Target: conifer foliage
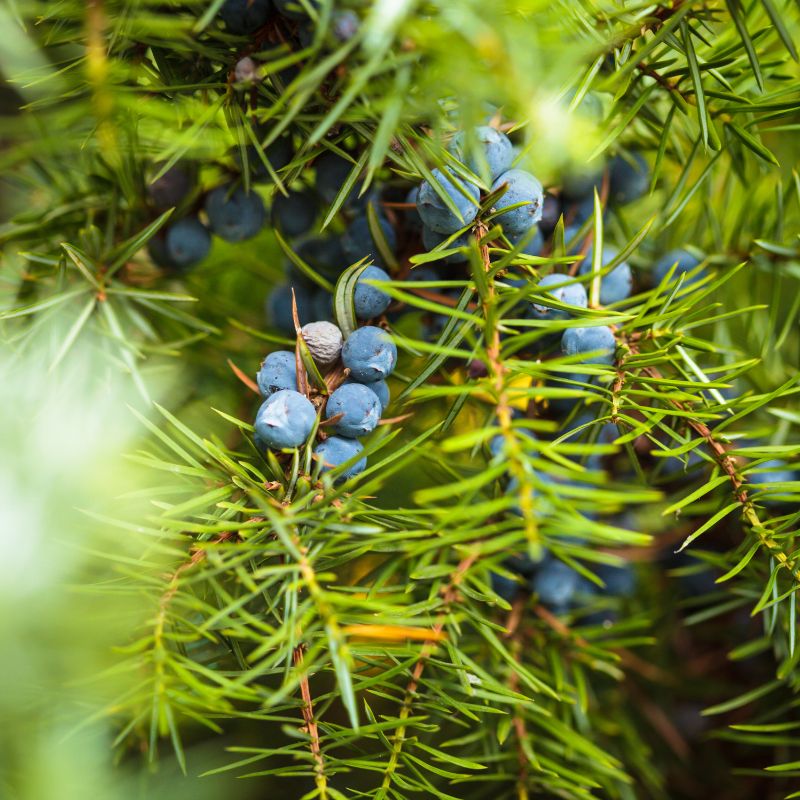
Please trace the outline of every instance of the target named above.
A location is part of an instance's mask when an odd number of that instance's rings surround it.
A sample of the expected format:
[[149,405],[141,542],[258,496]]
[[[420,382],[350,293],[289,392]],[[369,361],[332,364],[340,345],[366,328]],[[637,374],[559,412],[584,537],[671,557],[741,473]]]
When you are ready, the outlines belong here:
[[[10,500],[0,550],[11,554],[0,614],[8,619],[9,690],[0,691],[0,788],[9,797],[40,798],[71,782],[124,799],[145,779],[152,795],[337,798],[800,798],[797,617],[800,503],[800,180],[796,174],[800,8],[787,0],[553,3],[542,0],[60,0],[16,0],[1,10],[4,74],[0,321],[5,408],[0,483]],[[37,784],[26,738],[40,762],[57,762]],[[64,661],[57,679],[47,667],[54,651]],[[48,745],[56,719],[64,737]]]

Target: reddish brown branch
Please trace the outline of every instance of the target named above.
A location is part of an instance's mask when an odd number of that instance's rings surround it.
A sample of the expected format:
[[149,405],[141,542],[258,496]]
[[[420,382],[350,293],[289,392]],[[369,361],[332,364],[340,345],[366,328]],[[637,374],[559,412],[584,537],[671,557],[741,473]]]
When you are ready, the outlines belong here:
[[[315,763],[315,779],[321,798],[327,798],[327,780],[325,774],[325,767],[321,747],[319,730],[314,717],[313,704],[308,677],[304,672],[300,680],[301,697],[303,701],[302,714],[304,722],[304,731],[308,733],[310,740],[310,750]],[[301,644],[293,649],[293,665],[302,670],[305,645]]]
[[[800,570],[797,565],[797,560],[786,555],[779,543],[774,540],[760,520],[759,516],[738,472],[736,459],[730,455],[724,444],[717,440],[709,427],[701,420],[687,418],[688,423],[704,441],[715,462],[729,478],[734,496],[741,507],[743,516],[759,539],[762,545],[778,563],[790,573],[795,581],[800,582]],[[692,407],[675,399],[668,400],[675,409],[691,413]],[[646,367],[641,371],[656,379],[664,379],[659,370],[654,367]],[[636,344],[629,340],[628,345],[632,354],[639,354]]]

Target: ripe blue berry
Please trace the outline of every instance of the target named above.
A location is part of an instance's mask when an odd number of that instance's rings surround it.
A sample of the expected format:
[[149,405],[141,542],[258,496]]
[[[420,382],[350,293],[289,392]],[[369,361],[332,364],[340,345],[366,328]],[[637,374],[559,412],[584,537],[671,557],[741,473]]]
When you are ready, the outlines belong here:
[[620,566],[602,564],[593,567],[593,571],[605,583],[605,592],[609,595],[616,597],[629,597],[634,593],[636,586],[636,575],[630,563]]
[[[322,464],[321,472],[327,472],[356,457],[363,451],[363,447],[358,440],[336,436],[331,436],[314,448],[313,454],[315,459]],[[366,458],[361,458],[345,470],[338,479],[345,480],[353,477],[363,472],[366,467],[367,462]]]
[[176,164],[147,186],[147,191],[151,204],[160,212],[180,205],[192,190],[194,183],[193,177],[188,169],[179,164]]
[[650,173],[648,163],[640,153],[635,152],[627,155],[618,155],[613,158],[610,164],[610,180],[609,199],[614,203],[620,205],[626,204],[638,199],[647,193],[650,182]]
[[562,612],[573,598],[580,585],[580,575],[571,567],[561,561],[553,560],[547,560],[539,569],[531,582],[531,588],[543,604]]
[[436,266],[431,264],[424,264],[413,267],[409,272],[405,281],[414,282],[420,282],[437,281],[444,280]]
[[[582,223],[573,223],[566,226],[564,230],[564,243],[568,254],[573,255],[579,254],[582,250],[588,234],[580,235]],[[588,252],[592,252],[592,246]],[[591,263],[591,257],[588,262]]]
[[[471,171],[478,175],[484,174],[484,170],[488,165],[488,175],[492,181],[510,168],[514,157],[512,142],[505,134],[489,126],[482,126],[475,129],[472,142],[463,131],[458,133],[453,139],[448,148],[449,152],[468,167]],[[472,146],[477,146],[478,155],[468,148]]]
[[316,419],[316,411],[312,403],[303,395],[293,389],[284,389],[271,394],[259,408],[255,421],[255,431],[267,446],[275,449],[296,447],[305,443],[310,434]]
[[406,225],[411,230],[421,230],[423,226],[422,220],[417,210],[416,206],[418,198],[419,186],[414,186],[408,193],[405,199],[405,203],[409,204],[413,204],[413,208],[404,209],[403,212]]
[[385,292],[374,286],[369,285],[363,281],[369,280],[386,282],[390,280],[389,275],[382,269],[376,266],[368,266],[359,276],[354,293],[354,307],[357,318],[362,320],[371,319],[384,313],[391,302],[391,297]]
[[311,313],[312,297],[309,291],[303,284],[295,283],[293,287],[286,285],[280,285],[273,288],[266,300],[266,313],[269,323],[277,329],[290,335],[294,335],[295,329],[292,311],[292,288],[294,288],[294,294],[297,307],[299,320],[301,325],[308,321]]
[[417,210],[425,225],[437,233],[450,235],[456,232],[474,220],[477,213],[480,193],[478,187],[468,183],[453,175],[436,169],[432,173],[436,182],[452,200],[458,210],[458,215],[454,214],[444,202],[430,183],[426,180],[420,185],[417,201]]
[[295,249],[297,255],[313,268],[323,273],[328,277],[336,277],[341,273],[348,263],[342,247],[341,241],[338,237],[330,236],[316,236],[304,240]]
[[510,603],[514,600],[521,588],[520,584],[513,579],[493,572],[491,575],[491,586],[494,592],[503,599]]
[[[609,273],[601,277],[599,301],[603,305],[610,305],[625,299],[630,296],[633,285],[633,277],[631,267],[626,261],[622,261]],[[612,262],[618,255],[618,249],[604,244],[602,254],[602,266],[604,267]],[[586,275],[592,272],[593,247],[589,249],[579,268],[579,275]]]
[[287,195],[276,193],[272,203],[271,216],[273,225],[283,233],[290,237],[300,236],[310,230],[317,218],[318,208],[314,194],[308,190],[299,190],[297,191],[289,191]]
[[381,404],[376,394],[366,386],[358,383],[345,383],[331,394],[326,405],[326,418],[342,415],[340,419],[334,423],[333,428],[338,435],[348,438],[356,438],[370,433],[377,425],[380,419],[381,411]]
[[592,197],[596,188],[599,195],[602,189],[604,170],[604,165],[596,160],[590,165],[586,164],[574,167],[562,178],[562,190],[565,198],[569,201],[581,201]]
[[535,559],[527,552],[511,556],[503,562],[504,566],[509,570],[524,578],[529,579],[534,575],[539,566],[547,557],[545,550],[540,550],[539,556]]
[[175,269],[176,265],[172,261],[168,254],[166,244],[166,237],[162,230],[149,239],[147,243],[147,250],[150,257],[154,264],[165,270]]
[[275,351],[267,356],[262,363],[257,376],[257,383],[262,396],[267,397],[276,392],[285,389],[296,389],[297,385],[296,366],[296,359],[294,351]]
[[[594,93],[587,93],[581,99],[573,113],[587,121],[595,125],[599,124],[603,118],[603,106],[600,96]],[[563,101],[567,107],[572,104],[575,96],[575,91],[568,92]]]
[[511,242],[515,247],[524,241],[525,243],[519,253],[531,256],[540,256],[544,243],[544,238],[538,225],[532,230],[528,230],[522,235],[518,236],[512,235],[508,237]]
[[354,11],[351,10],[333,11],[331,22],[331,32],[336,40],[343,43],[351,40],[358,32],[360,28],[360,19]]
[[543,236],[548,237],[552,234],[562,213],[562,205],[560,199],[553,195],[547,194],[544,199],[542,209],[542,217],[538,225]]
[[386,332],[380,328],[372,326],[365,326],[354,331],[345,342],[342,353],[342,359],[345,367],[349,369],[353,378],[360,382],[369,382],[385,379],[394,369],[397,359],[397,347]]
[[[277,172],[289,164],[294,156],[294,149],[291,135],[285,133],[263,150],[263,155],[272,167],[273,171]],[[263,162],[257,146],[248,145],[246,149],[247,157],[247,164],[252,180],[261,183],[271,181],[271,176]],[[237,148],[234,157],[238,164],[243,167],[241,155]]]
[[219,13],[228,30],[235,35],[247,35],[253,33],[265,24],[272,9],[272,0],[226,0]]
[[492,185],[492,192],[507,184],[507,189],[494,205],[498,212],[518,204],[524,204],[504,213],[497,218],[502,225],[504,233],[508,236],[522,236],[541,219],[544,194],[542,186],[536,177],[525,171],[518,169],[510,169],[499,176]]
[[[326,151],[314,161],[315,173],[315,189],[325,203],[330,204],[335,199],[354,166],[352,162],[331,151]],[[358,187],[354,186],[350,196],[352,199],[357,195]]]
[[587,220],[593,219],[594,215],[594,196],[590,195],[582,199],[569,204],[565,210],[565,218],[569,219],[570,223],[569,227],[577,230],[582,227]]
[[[542,278],[536,288],[541,292],[551,296],[558,301],[562,303],[583,308],[587,307],[588,301],[585,288],[582,284],[570,282],[574,280],[570,276],[553,273]],[[536,300],[531,302],[531,314],[533,318],[541,320],[554,319],[569,319],[570,313],[566,311],[548,307],[543,300]]]
[[562,338],[562,350],[565,355],[577,355],[601,350],[599,354],[583,359],[580,363],[591,364],[598,364],[613,365],[615,358],[615,352],[616,344],[613,332],[605,326],[585,327],[570,328],[564,331]]
[[[383,413],[390,403],[390,391],[387,383],[383,380],[377,380],[379,381],[366,382],[361,384],[372,391],[378,399],[381,407],[381,413]],[[342,384],[344,385],[356,382],[349,378]]]
[[[350,263],[354,263],[365,257],[371,257],[374,263],[380,265],[382,259],[376,242],[372,234],[366,214],[357,216],[347,229],[342,237],[342,247]],[[390,251],[395,251],[397,244],[396,233],[386,218],[378,214],[378,222],[383,236]]]
[[165,239],[166,251],[168,257],[176,268],[185,269],[195,265],[204,259],[209,253],[211,246],[211,236],[207,228],[196,217],[187,217],[171,225],[167,230]]
[[[658,260],[654,266],[654,278],[657,283],[661,283],[667,275],[674,265],[676,265],[673,277],[673,281],[678,280],[683,273],[691,272],[701,263],[699,259],[687,251],[682,249],[676,249],[667,253]],[[700,280],[706,273],[702,270],[695,275],[684,280],[684,285]]]
[[263,202],[260,196],[254,192],[247,193],[240,187],[230,192],[230,186],[222,185],[211,191],[207,197],[205,207],[212,231],[223,239],[230,242],[239,242],[254,237],[264,225],[266,214]]

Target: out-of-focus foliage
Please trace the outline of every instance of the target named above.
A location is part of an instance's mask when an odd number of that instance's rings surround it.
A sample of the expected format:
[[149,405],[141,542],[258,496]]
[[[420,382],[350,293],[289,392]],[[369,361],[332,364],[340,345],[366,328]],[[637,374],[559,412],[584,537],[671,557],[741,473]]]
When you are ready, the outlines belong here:
[[[142,435],[129,404],[129,388],[118,380],[118,372],[100,369],[94,355],[102,343],[87,337],[71,356],[68,371],[42,368],[55,355],[59,341],[58,320],[50,320],[47,333],[31,341],[24,356],[10,346],[4,351],[0,365],[0,394],[5,411],[0,422],[0,633],[3,643],[3,681],[0,690],[0,795],[22,800],[95,796],[119,800],[144,796],[209,798],[220,795],[220,782],[189,781],[168,767],[156,778],[124,765],[115,767],[109,755],[119,731],[104,712],[134,688],[137,675],[119,669],[115,648],[130,638],[152,615],[152,609],[124,587],[119,569],[147,564],[155,576],[170,563],[159,554],[146,551],[146,539],[137,533],[148,510],[140,492],[149,482],[144,472],[124,456]],[[106,521],[105,514],[129,524],[128,536],[120,536]],[[196,748],[196,757],[205,759],[202,746]]]

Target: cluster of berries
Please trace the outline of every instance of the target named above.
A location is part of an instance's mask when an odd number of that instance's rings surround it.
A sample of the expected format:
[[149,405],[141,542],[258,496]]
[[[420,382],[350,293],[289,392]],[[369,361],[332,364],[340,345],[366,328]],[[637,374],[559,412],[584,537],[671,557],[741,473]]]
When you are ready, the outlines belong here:
[[[201,262],[209,253],[212,243],[212,233],[229,242],[240,242],[256,236],[264,225],[266,213],[263,201],[256,192],[247,192],[235,183],[220,185],[195,202],[198,193],[196,181],[190,166],[177,163],[149,185],[149,197],[152,206],[159,212],[175,207],[181,218],[169,224],[148,242],[148,249],[153,262],[167,271],[183,272]],[[201,219],[201,208],[204,212],[207,223]]]
[[492,586],[495,592],[509,602],[513,601],[523,588],[536,595],[540,603],[557,615],[566,613],[572,608],[592,606],[593,611],[583,617],[584,624],[605,624],[615,621],[616,611],[612,605],[605,607],[597,601],[603,597],[620,599],[633,596],[636,586],[635,572],[629,563],[619,566],[605,564],[593,565],[592,572],[605,584],[602,593],[598,586],[584,577],[576,570],[562,561],[546,554],[541,560],[535,562],[528,557],[517,556],[507,559],[504,565],[506,569],[522,579],[523,587],[515,578],[497,573],[492,574]]
[[[337,223],[343,227],[341,235],[330,233],[309,235],[322,208],[327,207],[334,201],[353,168],[353,162],[329,150],[316,158],[313,164],[314,178],[312,185],[289,191],[288,197],[277,198],[273,205],[272,221],[274,226],[289,237],[302,237],[295,241],[295,254],[319,275],[334,282],[348,265],[367,259],[372,261],[360,275],[353,298],[355,315],[362,323],[380,317],[390,305],[391,297],[369,283],[390,281],[383,254],[393,258],[397,247],[398,237],[394,227],[382,209],[376,192],[368,192],[359,198],[361,183],[357,182],[344,200]],[[267,321],[281,332],[290,333],[294,330],[290,301],[293,291],[301,323],[311,319],[323,319],[332,317],[332,294],[312,282],[292,266],[288,266],[286,282],[273,287],[266,300]],[[370,205],[377,228],[370,223]]]
[[[277,16],[298,23],[297,39],[302,46],[308,46],[315,33],[309,12],[319,12],[321,5],[321,0],[225,0],[219,15],[229,32],[238,36],[251,36],[256,34]],[[339,41],[347,41],[359,31],[360,21],[357,14],[350,10],[334,10],[331,16],[330,27],[331,34]]]
[[[579,257],[570,273],[549,272],[534,285],[535,298],[520,311],[523,317],[541,322],[561,322],[579,315],[589,305],[587,286],[595,268],[592,244],[584,233],[595,211],[595,192],[617,207],[634,201],[646,192],[650,182],[647,162],[638,154],[616,156],[606,168],[579,177],[565,176],[560,194],[545,196],[540,181],[528,172],[513,168],[514,152],[511,141],[499,131],[486,127],[476,130],[477,152],[465,157],[465,134],[456,135],[449,148],[452,155],[476,174],[489,174],[493,183],[486,198],[493,220],[501,225],[504,238],[521,255],[542,256],[548,253],[548,240],[562,215],[566,224],[564,236],[568,254]],[[433,171],[434,182],[425,182],[416,190],[416,208],[423,224],[422,237],[428,249],[466,247],[482,202],[478,188],[454,171]],[[515,555],[504,562],[505,574],[493,574],[494,590],[510,601],[524,587],[557,614],[597,596],[598,587],[570,566],[544,551],[536,562],[526,554]],[[538,343],[538,357],[559,346],[562,354],[578,365],[614,365],[616,344],[614,332],[607,326],[556,327],[558,334],[545,334]],[[633,291],[634,277],[630,264],[619,258],[619,251],[606,244],[600,257],[598,304],[605,307],[627,300]],[[630,565],[616,566],[602,565],[592,569],[604,584],[606,597],[628,596],[634,589],[634,574]],[[697,269],[701,261],[686,251],[673,251],[660,258],[654,269],[654,278],[659,284],[674,267],[674,277]],[[599,427],[599,440],[611,444],[621,435],[613,423],[602,423],[591,414],[581,415],[568,428]],[[551,401],[549,412],[569,414],[581,399],[572,398]],[[507,275],[504,282],[515,289],[532,287],[527,270],[518,277]],[[563,379],[574,389],[576,382],[584,387],[597,379],[581,374],[566,374]],[[490,441],[490,452],[497,461],[505,458],[502,435]],[[543,472],[536,476],[538,483],[553,485],[569,482]],[[540,492],[536,504],[538,516],[547,515],[547,497]],[[520,488],[515,478],[507,483],[505,492],[516,499]],[[602,469],[601,459],[595,455],[589,468]],[[523,514],[517,501],[511,507],[512,514]],[[519,426],[517,432],[535,438],[530,430]],[[699,269],[683,280],[701,278]]]
[[[204,195],[198,188],[195,171],[191,164],[181,163],[171,167],[147,187],[150,205],[157,213],[176,207],[176,217],[147,244],[151,258],[159,267],[172,272],[183,272],[204,260],[211,249],[213,234],[228,242],[237,243],[253,238],[261,231],[267,220],[267,210],[260,194],[256,190],[247,191],[238,174]],[[274,48],[276,59],[285,56],[284,49],[299,50],[310,44],[319,19],[312,20],[308,13],[319,10],[319,0],[226,0],[219,13],[226,31],[237,36],[256,37],[261,52],[269,51],[270,24],[282,20],[281,43]],[[290,236],[298,236],[312,227],[319,209],[319,198],[328,203],[338,191],[341,168],[337,161],[347,162],[330,153],[331,163],[326,171],[325,156],[318,160],[320,192],[318,197],[304,188],[275,194],[271,206],[272,225]],[[252,184],[272,182],[277,173],[291,163],[295,153],[291,135],[284,134],[264,148],[251,145],[246,148],[246,164],[238,154],[233,157],[240,171],[248,170]],[[352,10],[333,11],[330,20],[330,34],[335,40],[345,41],[356,35],[360,26],[360,19]],[[244,89],[264,80],[263,69],[251,56],[243,56],[236,63],[232,77],[236,88]],[[268,75],[280,91],[298,75],[298,68],[293,64]]]
[[359,458],[364,448],[358,439],[374,431],[389,403],[390,395],[385,379],[393,372],[397,359],[397,348],[383,329],[373,326],[365,326],[355,330],[344,340],[341,330],[331,322],[323,320],[304,324],[298,334],[325,383],[324,392],[309,385],[306,392],[299,391],[308,381],[298,380],[298,367],[304,369],[299,347],[296,351],[275,351],[265,358],[257,375],[257,383],[264,400],[255,417],[255,441],[259,449],[281,450],[304,446],[313,435],[319,440],[312,451],[322,473],[346,464],[338,478],[342,480],[359,474],[366,468],[366,458]]
[[[554,250],[553,233],[562,218],[567,252],[577,257],[570,272],[552,272],[531,282],[531,268],[539,265],[523,259],[500,280],[507,286],[525,289],[535,297],[526,304],[522,316],[542,323],[553,322],[556,333],[541,337],[538,357],[558,348],[573,364],[613,366],[616,347],[614,332],[607,326],[563,326],[563,322],[579,315],[589,304],[587,288],[594,279],[599,281],[598,305],[607,306],[625,301],[634,290],[634,271],[612,246],[603,246],[599,275],[595,276],[590,231],[597,192],[608,206],[621,206],[642,197],[650,186],[649,166],[639,153],[620,155],[595,173],[564,177],[560,191],[547,193],[535,175],[514,166],[518,158],[510,138],[495,128],[484,125],[469,134],[460,131],[448,145],[454,166],[432,171],[432,178],[399,195],[405,202],[394,202],[399,187],[379,187],[362,194],[358,180],[342,206],[343,234],[312,235],[297,242],[295,253],[316,272],[333,281],[348,265],[368,258],[372,263],[361,275],[353,296],[355,314],[362,323],[398,313],[376,283],[392,279],[440,281],[455,274],[467,260],[472,237],[488,243],[488,230],[500,226],[494,242],[524,256],[545,256]],[[597,588],[569,566],[546,552],[537,564],[524,554],[505,561],[506,574],[495,576],[497,592],[509,598],[525,586],[556,612],[562,612],[589,595],[596,596]],[[285,384],[263,404],[255,424],[259,443],[271,447],[300,446],[311,436],[317,417],[314,402],[295,391],[294,353],[268,356],[258,380],[263,393],[273,357],[291,362]],[[341,394],[357,383],[361,389],[376,377],[362,373],[345,351],[341,360],[350,373],[348,380],[333,391],[323,409],[335,434],[314,447],[324,470],[353,459],[361,452],[355,437],[368,433],[371,404]],[[272,224],[291,237],[309,235],[322,203],[331,203],[352,173],[354,163],[330,151],[314,160],[314,185],[299,191],[285,212],[273,205]],[[286,284],[273,289],[267,302],[271,324],[288,332],[294,329],[291,300],[294,296],[301,323],[310,318],[323,320],[332,317],[331,295],[310,283],[293,267],[289,267]],[[673,279],[693,280],[702,276],[701,261],[688,251],[670,251],[655,263],[652,275],[658,284],[673,270]],[[606,595],[622,596],[632,592],[633,573],[629,566],[592,568],[606,584]],[[410,270],[393,266],[422,249],[447,251],[440,260]],[[570,427],[599,427],[602,442],[613,443],[621,434],[615,425],[579,415]],[[570,414],[579,399],[552,400],[547,413]],[[583,374],[565,375],[563,379],[571,389],[596,381]],[[369,325],[356,331],[344,346],[368,330],[390,342],[381,328]],[[492,456],[503,458],[502,441],[492,441]],[[564,483],[552,476],[537,475],[538,482]],[[512,495],[520,491],[512,479],[505,490]],[[538,513],[546,514],[547,499],[540,497]],[[357,474],[359,461],[340,477]],[[599,457],[590,469],[602,468]],[[430,330],[435,334],[446,317]],[[515,572],[523,583],[507,577]],[[287,439],[279,433],[292,429]],[[489,188],[482,196],[479,184]]]

